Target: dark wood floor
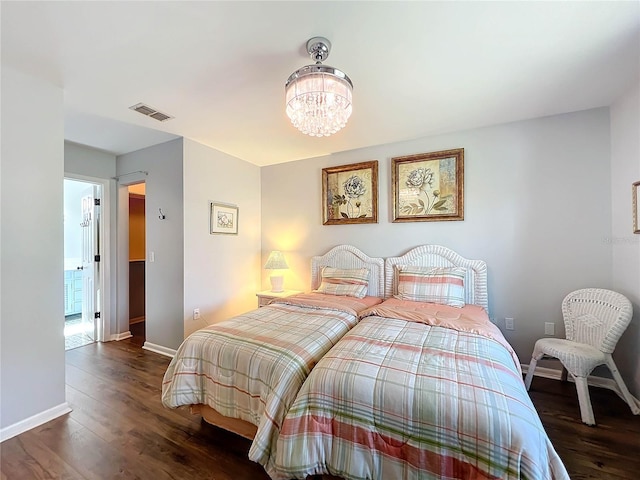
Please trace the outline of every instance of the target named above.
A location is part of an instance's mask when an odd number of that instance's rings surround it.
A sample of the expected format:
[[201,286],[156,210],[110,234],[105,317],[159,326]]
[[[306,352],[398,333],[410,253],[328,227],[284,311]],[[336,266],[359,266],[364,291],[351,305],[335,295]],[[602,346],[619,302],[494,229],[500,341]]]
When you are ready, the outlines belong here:
[[590,394],[597,427],[589,427],[581,422],[576,390],[574,383],[535,377],[532,382],[530,395],[546,430],[556,450],[562,459],[572,480],[585,479],[640,479],[640,416],[634,416],[627,404],[612,391],[602,388],[590,388]]
[[[247,459],[248,441],[204,423],[186,411],[164,409],[160,401],[161,379],[169,362],[169,358],[140,349],[144,338],[137,334],[132,339],[104,344],[93,344],[66,352],[67,400],[74,409],[71,413],[0,444],[0,479],[7,479],[176,479],[269,479],[262,468]],[[535,377],[531,395],[550,437],[573,479],[640,479],[640,416],[633,416],[627,406],[613,392],[595,388],[591,390],[597,427],[588,427],[580,422],[576,393],[573,384]]]

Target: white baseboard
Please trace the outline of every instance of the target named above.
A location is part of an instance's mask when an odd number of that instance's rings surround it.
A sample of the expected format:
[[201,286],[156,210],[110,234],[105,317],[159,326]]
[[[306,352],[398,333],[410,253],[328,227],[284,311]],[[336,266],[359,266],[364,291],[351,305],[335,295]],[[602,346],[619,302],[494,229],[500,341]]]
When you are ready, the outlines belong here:
[[176,350],[166,347],[148,342],[145,342],[142,348],[159,354],[173,358],[176,354]]
[[126,332],[119,333],[117,334],[111,335],[111,340],[118,341],[133,337],[133,336],[130,331],[126,331]]
[[[616,383],[613,379],[596,376],[588,376],[587,381],[589,386],[604,388],[614,391],[619,397],[626,401],[618,388]],[[557,380],[561,380],[562,371],[561,370],[537,366],[533,375],[536,376]],[[524,374],[528,372],[529,365],[521,364],[521,367]],[[573,379],[570,374],[566,377],[568,381],[573,382]],[[637,398],[633,397],[637,404],[640,406],[640,402]]]
[[72,411],[68,403],[63,403],[4,428],[0,429],[0,442],[2,442],[27,431],[39,426]]

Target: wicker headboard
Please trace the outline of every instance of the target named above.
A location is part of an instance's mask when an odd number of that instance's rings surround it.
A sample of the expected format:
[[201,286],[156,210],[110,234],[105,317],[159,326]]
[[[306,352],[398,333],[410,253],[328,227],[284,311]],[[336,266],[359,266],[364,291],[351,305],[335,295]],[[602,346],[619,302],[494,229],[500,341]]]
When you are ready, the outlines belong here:
[[395,265],[403,265],[445,267],[465,267],[467,271],[465,278],[465,303],[480,305],[488,312],[487,271],[486,263],[481,260],[470,260],[465,258],[448,248],[437,245],[422,245],[411,250],[399,257],[388,257],[385,262],[385,298],[392,297],[397,291],[397,278]]
[[322,270],[325,266],[348,269],[363,268],[369,269],[369,277],[368,296],[384,297],[384,260],[381,258],[373,258],[368,256],[355,247],[350,245],[340,245],[333,248],[324,255],[312,257],[311,266],[311,287],[313,291],[320,286]]

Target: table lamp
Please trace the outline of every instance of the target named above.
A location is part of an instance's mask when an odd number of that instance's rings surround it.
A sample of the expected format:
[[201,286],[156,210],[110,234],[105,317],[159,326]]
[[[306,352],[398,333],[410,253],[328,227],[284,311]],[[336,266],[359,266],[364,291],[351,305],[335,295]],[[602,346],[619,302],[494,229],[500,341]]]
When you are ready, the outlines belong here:
[[272,292],[283,292],[283,285],[284,277],[281,271],[288,268],[284,255],[279,251],[272,251],[269,256],[267,261],[264,266],[265,269],[270,270],[274,270],[274,272],[270,277]]

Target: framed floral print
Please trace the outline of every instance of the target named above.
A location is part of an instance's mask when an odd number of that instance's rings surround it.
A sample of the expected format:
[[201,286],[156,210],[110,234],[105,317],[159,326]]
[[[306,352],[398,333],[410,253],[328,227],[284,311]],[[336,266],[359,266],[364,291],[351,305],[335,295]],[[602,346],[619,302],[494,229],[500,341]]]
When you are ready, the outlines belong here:
[[632,201],[633,223],[633,234],[640,234],[640,181],[639,181],[632,184]]
[[378,219],[378,161],[373,161],[334,167],[324,168],[322,172],[323,224],[330,225],[371,223],[377,223]]
[[238,206],[214,202],[210,202],[210,234],[225,234],[238,235],[238,217],[239,211]]
[[464,148],[392,158],[393,222],[442,221],[464,220]]

